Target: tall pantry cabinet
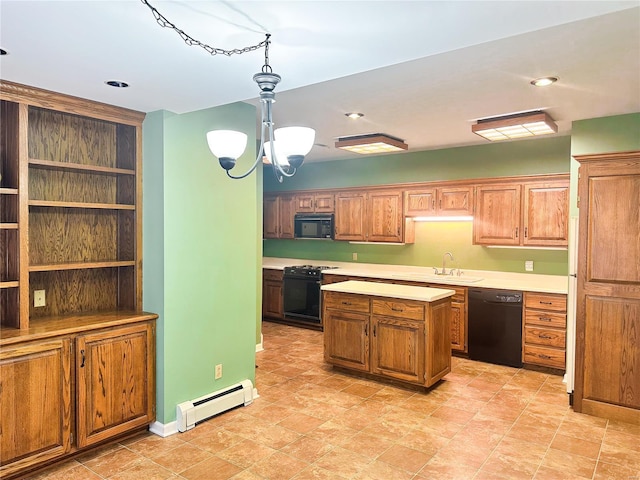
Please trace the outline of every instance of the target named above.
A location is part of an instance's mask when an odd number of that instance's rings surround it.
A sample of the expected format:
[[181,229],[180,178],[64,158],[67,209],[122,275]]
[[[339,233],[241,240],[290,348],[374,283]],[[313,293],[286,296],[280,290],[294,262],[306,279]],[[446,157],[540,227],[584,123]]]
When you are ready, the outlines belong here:
[[141,128],[145,114],[0,80],[0,260],[0,411],[2,426],[0,437],[0,477],[9,478],[148,426],[155,418],[155,315],[142,311]]
[[574,157],[580,162],[579,179],[579,226],[576,337],[576,375],[574,393],[574,407],[576,411],[640,425],[640,151],[635,152],[580,156]]

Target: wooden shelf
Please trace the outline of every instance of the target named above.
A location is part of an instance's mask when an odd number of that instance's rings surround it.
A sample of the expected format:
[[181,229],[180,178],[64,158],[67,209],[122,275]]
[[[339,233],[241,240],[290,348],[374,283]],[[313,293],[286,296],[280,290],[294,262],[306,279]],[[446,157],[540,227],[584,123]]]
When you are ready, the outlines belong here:
[[93,209],[122,210],[135,210],[135,205],[121,204],[90,203],[76,202],[52,201],[36,200],[29,200],[29,206],[44,207],[78,208]]
[[73,270],[94,269],[105,268],[120,267],[135,266],[135,261],[100,261],[96,262],[86,262],[64,263],[33,265],[29,265],[29,272],[59,271],[66,270]]
[[13,195],[18,195],[19,192],[17,188],[9,188],[4,187],[0,188],[0,194]]
[[19,282],[17,281],[8,281],[4,282],[0,282],[0,289],[10,288],[14,288],[19,287]]
[[18,229],[18,223],[0,223],[0,230],[11,230]]
[[88,165],[74,163],[50,161],[30,158],[29,161],[29,165],[36,167],[59,170],[72,170],[95,174],[116,175],[135,175],[135,170],[108,167]]

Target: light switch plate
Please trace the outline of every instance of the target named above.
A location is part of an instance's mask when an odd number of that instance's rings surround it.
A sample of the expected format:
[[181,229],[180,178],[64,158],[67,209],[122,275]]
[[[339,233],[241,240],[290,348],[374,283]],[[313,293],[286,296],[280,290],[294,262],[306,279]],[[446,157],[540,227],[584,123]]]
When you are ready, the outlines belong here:
[[525,271],[527,271],[529,272],[534,270],[534,266],[533,261],[525,261]]

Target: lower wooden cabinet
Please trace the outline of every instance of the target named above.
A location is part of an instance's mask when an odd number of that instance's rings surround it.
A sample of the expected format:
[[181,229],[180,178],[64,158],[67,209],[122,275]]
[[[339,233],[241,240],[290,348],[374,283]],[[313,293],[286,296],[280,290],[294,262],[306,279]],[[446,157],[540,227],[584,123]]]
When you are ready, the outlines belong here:
[[42,465],[145,426],[155,421],[155,332],[153,320],[57,336],[37,341],[27,341],[3,346],[0,352],[0,478],[17,477]]
[[451,364],[450,332],[451,302],[449,298],[430,303],[327,291],[323,293],[324,305],[324,360],[334,365],[387,378],[429,387],[450,372]]
[[262,310],[263,317],[274,319],[284,319],[283,304],[283,272],[279,270],[264,269],[263,272],[263,287]]
[[564,370],[566,365],[565,355],[566,351],[566,308],[567,300],[566,295],[525,292],[524,297],[523,346],[523,363],[555,368]]

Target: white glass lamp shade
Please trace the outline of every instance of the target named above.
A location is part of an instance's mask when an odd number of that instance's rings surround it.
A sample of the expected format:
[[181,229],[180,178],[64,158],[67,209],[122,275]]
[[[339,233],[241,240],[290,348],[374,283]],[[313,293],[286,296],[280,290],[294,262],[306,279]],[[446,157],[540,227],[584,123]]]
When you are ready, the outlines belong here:
[[[274,148],[276,157],[278,164],[282,167],[289,167],[289,163],[286,156],[283,151],[278,149],[278,142],[274,142]],[[268,162],[273,165],[273,161],[271,153],[271,142],[265,142],[264,147],[264,153],[267,158]]]
[[207,133],[207,140],[209,148],[213,155],[219,158],[227,158],[235,160],[243,154],[247,143],[247,135],[241,132],[228,130],[215,130]]
[[279,128],[274,131],[274,136],[279,145],[278,148],[282,150],[287,156],[298,155],[306,156],[312,148],[315,138],[315,130],[307,127],[282,127],[284,128]]

